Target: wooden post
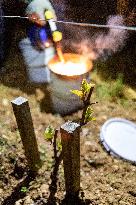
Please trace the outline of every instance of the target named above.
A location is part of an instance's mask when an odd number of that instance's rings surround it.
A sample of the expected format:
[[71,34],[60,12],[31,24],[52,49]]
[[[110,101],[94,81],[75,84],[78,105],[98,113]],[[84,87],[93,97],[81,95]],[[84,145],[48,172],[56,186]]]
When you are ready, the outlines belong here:
[[60,130],[61,134],[62,150],[62,154],[64,169],[65,185],[66,191],[66,195],[69,196],[78,196],[80,189],[80,125],[74,122],[69,121],[67,122],[61,126]]
[[30,170],[35,173],[37,172],[40,165],[40,155],[39,155],[37,143],[33,125],[32,119],[29,106],[28,100],[22,97],[19,97],[17,98],[11,102],[18,127],[21,137],[25,152],[25,153],[28,163]]

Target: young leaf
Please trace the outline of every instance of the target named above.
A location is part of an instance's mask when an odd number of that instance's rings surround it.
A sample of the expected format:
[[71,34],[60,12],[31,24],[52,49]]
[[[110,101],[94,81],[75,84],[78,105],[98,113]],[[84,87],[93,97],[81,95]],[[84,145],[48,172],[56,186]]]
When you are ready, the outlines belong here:
[[28,191],[27,187],[21,187],[21,192],[26,193]]
[[94,84],[90,83],[87,82],[86,79],[83,79],[81,87],[81,91],[83,92],[83,95],[86,95],[86,93],[90,93],[89,92],[92,86],[93,88],[94,86]]
[[86,124],[87,122],[96,120],[93,116],[93,109],[90,107],[88,107],[85,115],[85,120]]
[[71,90],[72,93],[80,97],[81,99],[83,96],[83,92],[79,90]]
[[62,151],[62,145],[60,140],[58,140],[57,143],[57,147],[60,152]]
[[55,133],[55,131],[53,127],[49,126],[48,126],[45,131],[44,134],[45,139],[48,141],[52,141],[53,137]]
[[89,85],[85,79],[83,79],[81,87],[81,89],[84,94],[88,92],[90,88]]

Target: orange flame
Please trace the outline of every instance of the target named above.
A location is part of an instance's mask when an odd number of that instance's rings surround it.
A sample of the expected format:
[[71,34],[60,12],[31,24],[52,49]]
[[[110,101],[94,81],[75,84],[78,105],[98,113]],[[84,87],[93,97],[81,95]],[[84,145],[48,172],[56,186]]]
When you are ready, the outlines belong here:
[[76,76],[84,74],[88,72],[92,69],[92,62],[87,59],[83,56],[77,54],[69,53],[65,53],[63,54],[65,62],[60,62],[59,58],[60,57],[56,56],[49,62],[49,67],[51,71],[57,74],[67,76]]
[[59,58],[60,61],[64,63],[65,62],[64,58],[61,47],[59,46],[61,45],[57,45],[56,48],[57,54]]

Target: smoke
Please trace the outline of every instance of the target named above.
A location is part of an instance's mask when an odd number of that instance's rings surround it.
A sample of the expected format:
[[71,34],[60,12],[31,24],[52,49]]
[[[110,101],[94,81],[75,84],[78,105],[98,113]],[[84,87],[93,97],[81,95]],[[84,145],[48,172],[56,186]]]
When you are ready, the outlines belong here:
[[[125,45],[125,41],[127,38],[127,32],[126,30],[116,29],[108,29],[107,32],[102,32],[94,35],[93,37],[85,39],[86,40],[81,40],[81,42],[77,44],[75,43],[71,44],[77,49],[78,53],[79,53],[92,60],[97,60],[95,59],[101,58],[105,60],[109,56],[118,51]],[[107,25],[118,25],[122,26],[124,22],[123,23],[123,18],[120,16],[110,16],[107,21]]]

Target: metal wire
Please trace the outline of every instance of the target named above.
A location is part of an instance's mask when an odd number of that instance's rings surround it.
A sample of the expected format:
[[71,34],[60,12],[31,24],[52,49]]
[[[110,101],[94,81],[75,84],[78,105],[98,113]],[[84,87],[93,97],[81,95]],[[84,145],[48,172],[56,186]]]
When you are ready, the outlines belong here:
[[81,26],[91,27],[106,28],[118,29],[127,30],[131,30],[136,31],[136,27],[121,26],[117,25],[105,25],[97,24],[83,23],[70,22],[62,21],[55,21],[59,23],[74,25]]
[[[66,24],[78,26],[89,27],[105,28],[116,29],[127,30],[136,31],[136,27],[123,26],[117,25],[104,25],[98,24],[82,23],[74,22],[59,20],[55,20],[53,21],[58,23],[65,24]],[[16,18],[25,19],[29,19],[29,17],[25,16],[26,17],[20,16],[0,16],[0,18]],[[44,19],[40,19],[38,20],[45,21],[45,19]],[[33,19],[35,19],[34,17]]]
[[27,17],[19,16],[0,16],[0,18],[16,18],[25,19],[29,19],[29,17],[25,16]]

